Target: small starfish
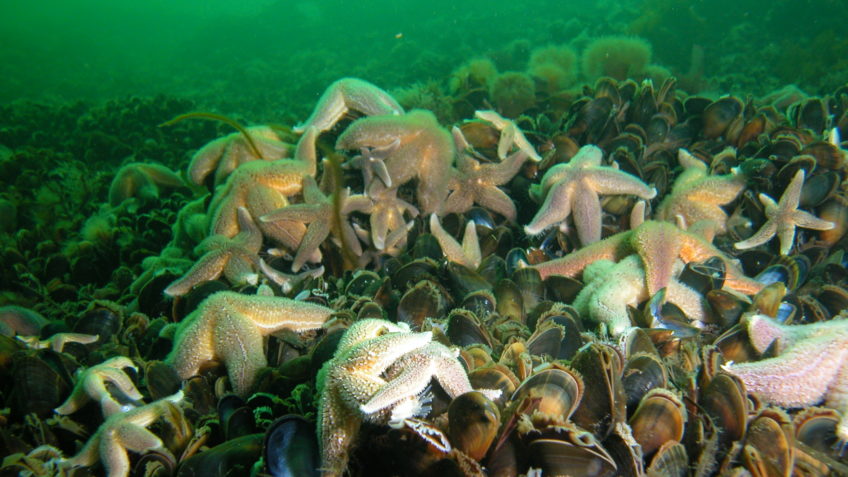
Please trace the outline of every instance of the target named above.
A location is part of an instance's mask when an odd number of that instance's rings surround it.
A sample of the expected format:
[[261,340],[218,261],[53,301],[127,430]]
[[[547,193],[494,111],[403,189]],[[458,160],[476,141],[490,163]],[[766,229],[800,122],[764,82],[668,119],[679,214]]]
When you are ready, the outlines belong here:
[[74,413],[89,401],[94,400],[100,403],[103,416],[107,418],[125,410],[124,406],[117,401],[107,388],[107,383],[113,385],[127,398],[134,401],[140,401],[143,397],[123,368],[138,369],[128,357],[118,356],[86,369],[78,374],[74,388],[66,401],[54,410],[59,414],[66,415]]
[[358,168],[362,170],[364,181],[366,188],[370,185],[375,176],[380,179],[387,188],[391,188],[393,184],[391,176],[385,164],[385,160],[390,156],[395,153],[400,145],[400,139],[395,139],[392,143],[381,147],[362,147],[360,155],[355,156],[342,165],[346,168]]
[[766,243],[777,234],[780,242],[780,255],[788,255],[793,247],[796,227],[818,230],[830,230],[836,225],[832,222],[822,220],[807,212],[798,209],[805,173],[803,169],[799,169],[777,203],[770,197],[763,193],[759,194],[759,199],[765,207],[766,222],[756,233],[747,239],[733,244],[738,249],[748,249]]
[[318,427],[322,458],[321,470],[324,476],[340,475],[346,466],[349,448],[356,436],[365,416],[359,407],[368,402],[386,383],[383,374],[396,360],[406,353],[425,346],[431,341],[432,332],[412,333],[404,322],[396,324],[385,320],[368,319],[355,322],[344,334],[332,359],[325,364],[317,378],[317,387],[321,392],[318,410]]
[[298,125],[293,130],[299,134],[312,125],[320,132],[329,130],[351,110],[357,111],[367,116],[386,115],[400,115],[404,113],[403,109],[394,98],[380,88],[366,81],[354,78],[341,78],[330,85],[319,100],[312,114],[303,125]]
[[[627,307],[637,305],[650,298],[647,287],[645,270],[642,261],[638,255],[634,254],[626,257],[617,263],[607,260],[598,260],[586,266],[583,273],[585,285],[573,302],[574,308],[583,316],[587,316],[601,325],[601,332],[617,337],[625,333],[631,326]],[[694,291],[673,278],[669,283],[666,300],[679,306],[689,318],[696,322],[701,321],[704,317],[703,299]]]
[[30,349],[42,349],[49,348],[57,352],[63,352],[65,344],[70,343],[90,344],[98,341],[99,335],[93,335],[78,333],[57,333],[42,341],[36,336],[18,336],[17,338],[26,344]]
[[528,157],[524,151],[520,150],[512,154],[499,163],[482,163],[467,153],[467,143],[458,127],[454,127],[452,131],[459,153],[457,157],[457,168],[449,186],[449,194],[442,208],[441,214],[454,213],[464,213],[476,203],[503,216],[512,223],[516,220],[516,208],[511,198],[502,190],[498,187],[510,181],[520,169]]
[[[353,122],[337,140],[336,149],[343,150],[360,150],[364,148],[390,150],[383,161],[389,181],[382,180],[382,184],[391,183],[391,188],[396,188],[413,179],[417,179],[416,199],[423,212],[429,214],[437,211],[447,195],[450,168],[455,154],[454,145],[451,135],[440,126],[435,116],[431,112],[424,110],[415,110],[403,115],[366,117]],[[376,181],[371,181],[371,187],[380,184]],[[399,140],[397,147],[392,146]]]
[[184,187],[185,183],[180,176],[163,165],[148,163],[130,163],[125,165],[117,172],[110,185],[109,194],[109,204],[115,208],[128,199],[135,198],[145,202],[157,199],[161,188],[165,187],[170,188]]
[[610,167],[600,165],[603,152],[596,146],[587,145],[582,147],[569,163],[556,165],[546,172],[540,184],[531,188],[531,194],[538,199],[544,196],[544,202],[535,217],[525,228],[525,232],[530,235],[538,235],[549,227],[561,223],[574,213],[574,220],[581,243],[586,246],[601,239],[602,212],[599,195],[620,194],[632,194],[644,199],[651,199],[656,196],[656,190],[648,186],[634,176]]
[[335,216],[335,195],[326,196],[320,189],[312,176],[305,176],[303,182],[304,203],[291,205],[282,208],[260,217],[261,222],[285,221],[309,223],[306,232],[298,248],[292,266],[292,272],[298,272],[309,257],[314,255],[332,230],[338,240],[344,239],[345,243],[357,257],[362,256],[362,248],[354,230],[348,219],[349,214],[355,211],[368,210],[372,205],[371,200],[363,195],[350,195],[349,189],[341,189],[339,201],[341,205],[340,216],[340,224],[341,230],[335,230],[334,224]]
[[475,117],[484,121],[490,122],[501,134],[498,145],[498,157],[502,160],[506,158],[512,148],[514,147],[523,152],[534,161],[538,162],[542,159],[515,123],[511,120],[503,117],[493,110],[479,110],[475,112]]
[[634,229],[622,232],[582,248],[563,257],[532,266],[545,278],[550,275],[561,275],[573,277],[579,276],[589,264],[602,259],[618,261],[634,253],[639,255],[645,270],[648,295],[653,296],[661,289],[669,286],[674,275],[675,262],[679,259],[685,263],[694,262],[702,262],[713,256],[718,257],[725,263],[726,270],[725,287],[747,294],[753,294],[763,288],[763,284],[745,276],[732,260],[720,250],[699,236],[666,222],[646,221]]
[[212,294],[180,323],[175,335],[173,349],[165,360],[174,367],[181,378],[186,379],[198,373],[203,365],[214,360],[223,361],[227,368],[231,384],[236,393],[243,396],[249,391],[258,370],[267,365],[263,343],[263,337],[286,329],[301,332],[317,329],[329,318],[334,310],[316,304],[279,297],[249,296],[227,291]]
[[262,234],[244,207],[238,207],[238,215],[240,232],[234,238],[229,238],[223,235],[214,235],[206,238],[197,246],[197,250],[205,252],[191,268],[179,279],[170,284],[163,292],[172,297],[185,295],[195,286],[200,283],[213,280],[223,274],[231,284],[236,285],[248,284],[254,285],[258,283],[258,256],[262,243]]
[[839,411],[842,416],[836,431],[837,437],[844,442],[848,441],[848,355],[848,320],[841,317],[828,321],[802,325],[783,325],[764,315],[751,315],[746,318],[746,326],[751,342],[758,351],[763,352],[774,342],[778,356],[755,362],[729,363],[723,367],[726,371],[741,378],[748,391],[756,393],[769,402],[786,407],[800,407],[813,405],[825,400],[825,405]]
[[440,245],[444,254],[449,261],[455,262],[472,270],[476,270],[479,266],[482,258],[475,223],[469,219],[463,237],[462,245],[454,238],[444,230],[436,214],[431,214],[430,219],[430,226],[431,234],[436,238]]
[[693,156],[687,150],[680,148],[677,159],[684,170],[677,178],[670,194],[662,201],[657,210],[657,219],[671,221],[680,218],[688,225],[704,220],[710,220],[714,222],[716,228],[715,232],[721,234],[725,232],[728,217],[726,213],[721,207],[735,200],[744,189],[745,185],[744,177],[736,173],[716,176],[710,175],[706,164]]
[[397,188],[387,188],[380,182],[374,181],[367,191],[367,195],[371,200],[371,205],[362,210],[369,214],[370,230],[370,241],[378,251],[387,251],[390,243],[401,248],[405,242],[406,233],[409,229],[407,221],[405,217],[414,218],[419,215],[419,210],[411,204],[397,197]]
[[182,400],[182,390],[176,394],[128,411],[110,416],[98,429],[76,456],[60,461],[60,467],[71,469],[77,467],[95,465],[98,461],[102,463],[107,475],[111,477],[124,477],[129,475],[130,467],[128,452],[144,453],[150,451],[159,451],[168,452],[161,439],[146,428],[161,418],[166,418],[185,433],[190,432],[185,426],[182,410],[176,404]]
[[193,155],[188,168],[188,176],[194,184],[203,185],[208,175],[214,170],[215,174],[214,184],[219,184],[233,171],[242,164],[249,161],[261,159],[271,161],[287,157],[291,154],[293,149],[292,145],[282,142],[278,134],[270,126],[252,126],[245,129],[261,155],[257,157],[242,133],[238,132],[213,140],[202,147]]

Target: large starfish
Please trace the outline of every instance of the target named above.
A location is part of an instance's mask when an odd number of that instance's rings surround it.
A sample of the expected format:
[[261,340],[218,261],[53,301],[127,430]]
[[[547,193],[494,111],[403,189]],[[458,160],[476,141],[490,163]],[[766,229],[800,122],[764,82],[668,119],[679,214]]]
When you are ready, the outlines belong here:
[[825,405],[839,411],[842,416],[836,431],[837,437],[844,442],[848,441],[848,354],[848,321],[841,316],[830,321],[801,325],[783,325],[764,315],[752,315],[746,318],[746,326],[751,342],[758,351],[763,352],[775,342],[778,356],[755,362],[733,363],[724,366],[725,370],[739,377],[745,384],[748,391],[756,393],[769,402],[786,407],[799,407],[813,405],[825,400]]
[[537,235],[549,227],[562,223],[573,213],[574,221],[581,243],[586,246],[601,239],[602,212],[599,195],[620,194],[632,194],[644,199],[652,199],[656,194],[656,190],[648,186],[636,177],[608,166],[601,166],[602,150],[596,146],[588,145],[582,147],[569,163],[556,165],[546,172],[540,184],[531,188],[531,194],[537,199],[544,198],[544,202],[535,217],[525,228],[526,234]]
[[224,235],[214,235],[206,238],[197,246],[197,250],[205,252],[191,268],[180,278],[172,283],[163,292],[172,297],[184,295],[199,283],[216,279],[223,274],[232,285],[252,284],[256,285],[258,278],[257,271],[259,267],[258,256],[262,243],[262,234],[244,207],[238,207],[238,216],[240,231],[235,237],[230,238]]
[[274,130],[268,126],[255,126],[245,128],[261,157],[257,157],[250,144],[242,133],[238,132],[213,140],[202,147],[193,155],[188,168],[188,175],[191,181],[198,185],[202,185],[211,171],[215,171],[214,185],[219,184],[233,171],[242,164],[249,161],[261,159],[271,161],[287,157],[291,154],[293,149],[292,145],[283,142]]
[[631,254],[638,254],[645,269],[646,285],[649,297],[655,295],[660,289],[668,287],[672,280],[676,260],[681,259],[684,263],[695,262],[702,262],[713,256],[718,257],[724,262],[726,268],[725,287],[744,293],[753,294],[762,288],[763,284],[745,276],[730,257],[698,235],[685,231],[670,223],[653,221],[646,221],[634,229],[622,232],[601,241],[582,248],[563,257],[532,266],[545,278],[550,275],[561,275],[573,277],[579,276],[589,264],[602,259],[618,261]]
[[[353,211],[364,211],[372,207],[372,200],[363,195],[350,195],[350,191],[346,188],[340,190],[338,199],[340,206],[339,217],[335,217],[335,194],[328,196],[323,193],[311,176],[305,176],[304,181],[304,203],[289,205],[265,215],[259,219],[263,222],[285,221],[309,223],[306,232],[298,247],[292,265],[292,272],[298,272],[310,256],[314,255],[318,251],[320,246],[332,231],[338,241],[344,240],[345,246],[349,247],[354,255],[358,257],[362,255],[362,248],[354,230],[350,224],[348,217]],[[338,224],[334,223],[338,218]]]
[[519,150],[497,163],[482,163],[468,153],[468,145],[459,129],[455,126],[452,131],[459,152],[457,156],[457,166],[449,185],[449,193],[441,209],[441,214],[456,213],[463,213],[470,209],[475,203],[481,206],[500,214],[512,223],[516,218],[516,208],[511,198],[502,190],[498,187],[510,181],[517,173],[528,157],[524,151]]
[[747,239],[733,244],[738,249],[748,249],[766,243],[777,234],[780,242],[780,255],[788,255],[793,247],[796,227],[818,230],[830,230],[836,225],[832,222],[822,220],[807,212],[798,209],[805,174],[804,169],[799,169],[777,203],[770,197],[763,193],[759,194],[759,198],[765,208],[766,222],[756,233]]
[[113,207],[120,205],[123,201],[134,198],[144,202],[157,199],[161,188],[171,188],[184,187],[185,183],[180,176],[163,165],[150,163],[136,163],[125,164],[116,174],[110,185],[109,194],[109,202]]
[[726,232],[727,213],[720,207],[734,201],[745,187],[744,177],[735,173],[724,175],[710,175],[706,164],[693,156],[687,150],[680,148],[678,155],[678,161],[684,170],[676,179],[671,192],[662,202],[657,209],[656,218],[660,220],[675,221],[681,217],[687,226],[703,220],[711,220],[715,225],[715,232],[719,234]]
[[60,462],[61,467],[70,468],[93,465],[101,461],[108,477],[124,477],[129,475],[130,465],[128,451],[142,453],[154,450],[167,451],[161,439],[146,428],[161,418],[167,419],[183,433],[191,432],[185,426],[182,410],[176,405],[182,398],[182,391],[176,394],[128,411],[112,415],[102,424],[77,455]]
[[403,109],[394,98],[384,91],[371,83],[355,78],[343,78],[336,81],[329,86],[319,100],[313,112],[304,124],[294,128],[294,132],[302,132],[311,126],[316,127],[320,133],[331,128],[351,110],[357,111],[367,116],[384,115],[399,115],[404,113]]
[[367,319],[355,322],[345,333],[338,346],[334,357],[324,365],[317,379],[317,386],[321,393],[318,410],[318,426],[322,458],[321,468],[324,476],[340,475],[346,467],[348,451],[365,417],[360,407],[371,399],[386,383],[383,374],[396,360],[406,353],[425,346],[432,340],[431,332],[412,333],[405,323],[396,324],[385,320]]
[[279,297],[253,296],[224,291],[211,295],[181,322],[175,336],[173,348],[165,361],[174,366],[180,378],[186,379],[198,373],[205,363],[215,360],[221,361],[226,365],[232,386],[237,394],[244,395],[250,390],[257,371],[267,364],[263,343],[263,337],[287,329],[298,332],[318,329],[329,318],[334,310],[316,304]]
[[107,383],[115,387],[127,398],[134,401],[140,401],[143,397],[127,374],[123,369],[127,367],[137,371],[137,368],[129,358],[122,356],[117,356],[101,363],[87,368],[78,375],[74,388],[65,402],[54,410],[58,413],[65,415],[74,413],[92,399],[100,403],[103,416],[107,418],[126,409],[113,397],[107,387]]
[[[416,199],[423,212],[428,214],[438,211],[447,194],[450,168],[455,154],[453,140],[449,132],[442,128],[432,113],[425,110],[415,110],[403,115],[389,115],[361,118],[350,125],[337,141],[336,148],[342,150],[360,150],[364,148],[382,148],[390,151],[383,160],[392,188],[396,188],[413,179],[417,179]],[[379,181],[372,181],[370,185],[375,185]],[[396,148],[391,146],[399,140]]]

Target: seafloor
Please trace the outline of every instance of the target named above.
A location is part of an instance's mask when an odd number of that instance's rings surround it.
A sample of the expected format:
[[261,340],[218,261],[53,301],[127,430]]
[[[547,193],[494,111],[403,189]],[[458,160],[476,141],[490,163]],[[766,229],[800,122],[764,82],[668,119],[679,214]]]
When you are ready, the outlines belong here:
[[848,433],[848,324],[841,315],[848,306],[846,160],[843,137],[848,137],[848,85],[815,97],[790,84],[766,95],[700,93],[710,79],[697,69],[677,77],[649,62],[644,42],[631,38],[599,39],[579,55],[569,47],[551,46],[530,51],[526,71],[500,71],[489,58],[471,59],[446,78],[387,91],[362,79],[339,78],[297,123],[259,125],[239,111],[206,111],[192,99],[161,96],[49,105],[21,101],[0,107],[0,426],[0,475],[403,475],[848,475],[844,446]]

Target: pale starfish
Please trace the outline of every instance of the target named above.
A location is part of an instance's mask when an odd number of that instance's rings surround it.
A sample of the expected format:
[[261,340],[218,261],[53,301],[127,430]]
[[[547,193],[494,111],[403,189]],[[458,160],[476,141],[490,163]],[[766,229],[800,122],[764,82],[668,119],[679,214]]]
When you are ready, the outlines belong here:
[[657,220],[675,221],[681,218],[687,226],[703,220],[710,220],[714,222],[716,228],[715,232],[721,234],[725,232],[728,217],[726,213],[721,207],[735,200],[744,189],[745,185],[744,177],[736,173],[724,175],[710,175],[706,164],[693,156],[686,150],[681,148],[678,153],[678,161],[684,170],[677,178],[670,194],[662,201],[657,210],[656,216]]
[[407,218],[413,219],[418,216],[419,210],[411,204],[397,197],[397,188],[385,188],[382,182],[374,181],[368,189],[367,195],[371,200],[371,205],[362,211],[369,214],[370,232],[370,241],[378,251],[385,251],[392,247],[388,245],[403,246],[405,242],[406,233],[409,229]]
[[250,144],[242,133],[238,132],[213,140],[202,147],[193,155],[188,168],[188,175],[190,180],[197,185],[203,185],[206,178],[213,170],[215,171],[214,184],[219,184],[233,171],[242,164],[249,161],[260,159],[270,161],[288,157],[294,149],[292,145],[282,142],[280,137],[271,127],[262,125],[245,128],[261,157],[257,157]]
[[467,222],[461,246],[457,240],[444,230],[436,214],[431,214],[430,219],[430,226],[431,234],[436,238],[440,245],[444,254],[449,261],[455,262],[472,270],[476,270],[479,266],[482,258],[475,223],[470,220]]
[[479,110],[475,112],[475,117],[491,123],[501,134],[498,145],[498,157],[503,160],[508,156],[513,147],[523,152],[534,161],[538,162],[542,159],[517,125],[511,120],[503,117],[493,110]]
[[370,116],[381,115],[399,115],[404,113],[403,109],[394,98],[384,91],[371,83],[355,78],[343,78],[336,81],[329,86],[319,100],[313,112],[304,124],[294,128],[294,132],[301,132],[312,126],[316,127],[319,132],[328,131],[351,110]]
[[185,183],[180,176],[163,165],[148,163],[130,163],[125,165],[117,172],[110,185],[109,194],[109,202],[111,206],[116,207],[126,200],[133,198],[145,202],[158,199],[161,188],[171,188],[184,187]]
[[755,393],[771,403],[787,407],[802,407],[816,404],[824,400],[826,405],[839,411],[842,416],[836,431],[837,437],[843,442],[848,441],[848,354],[848,321],[841,316],[830,321],[801,325],[783,325],[764,315],[752,315],[745,318],[749,339],[758,351],[763,352],[774,343],[778,356],[755,362],[725,364],[724,369],[742,379],[748,391]]
[[[642,261],[638,255],[634,254],[624,258],[617,263],[607,260],[598,260],[586,266],[583,272],[584,286],[573,302],[574,308],[583,316],[587,316],[601,325],[601,332],[616,337],[620,336],[632,327],[627,310],[628,305],[634,307],[650,298],[647,287],[645,270]],[[672,278],[667,289],[666,300],[679,306],[690,319],[696,324],[704,318],[703,300],[695,291]]]
[[504,216],[509,222],[514,222],[516,218],[516,208],[511,198],[502,190],[498,187],[510,181],[520,169],[528,157],[524,151],[519,150],[504,159],[499,163],[482,163],[467,153],[468,145],[458,127],[454,127],[452,131],[459,152],[456,160],[458,169],[454,171],[449,187],[450,192],[441,210],[442,214],[467,212],[475,203]]
[[546,172],[540,184],[531,188],[531,194],[538,200],[544,197],[544,202],[535,217],[525,228],[525,232],[530,235],[536,235],[554,225],[563,223],[573,211],[575,225],[582,245],[588,245],[601,239],[602,212],[599,195],[620,194],[632,194],[644,199],[650,199],[656,196],[656,190],[648,186],[636,177],[611,167],[601,166],[602,150],[596,146],[588,145],[582,147],[569,163],[556,165]]
[[264,337],[285,329],[300,332],[318,329],[333,313],[332,309],[312,303],[278,297],[252,296],[224,291],[211,295],[180,323],[175,335],[173,349],[165,360],[174,367],[181,378],[186,379],[198,373],[203,365],[214,360],[222,361],[226,365],[231,384],[236,393],[243,396],[250,390],[257,371],[267,364],[263,345]]
[[363,173],[364,183],[367,187],[375,177],[379,178],[387,188],[391,188],[393,184],[392,178],[385,164],[385,160],[390,156],[395,153],[400,144],[400,140],[396,139],[386,146],[378,147],[361,147],[359,155],[355,156],[342,165],[346,168],[356,168],[361,169]]
[[26,344],[30,349],[44,349],[49,348],[57,352],[63,352],[65,344],[70,343],[90,344],[98,341],[99,335],[93,335],[78,333],[57,333],[44,340],[39,339],[37,336],[18,336],[17,338]]
[[102,413],[105,418],[121,412],[134,406],[124,406],[116,400],[107,388],[107,383],[115,387],[128,399],[134,401],[140,401],[143,397],[123,368],[138,369],[128,357],[117,356],[99,364],[80,371],[77,377],[74,388],[66,401],[54,410],[59,414],[65,415],[74,413],[89,401],[93,400],[100,403]]
[[[383,160],[392,188],[396,188],[413,179],[417,179],[416,200],[425,214],[437,212],[446,196],[450,169],[455,153],[453,141],[451,135],[441,127],[433,114],[425,110],[415,110],[403,115],[389,116],[377,116],[362,118],[351,124],[337,140],[336,148],[342,150],[360,150],[364,148],[376,148],[392,151]],[[370,186],[378,185],[378,181],[372,181]],[[399,140],[396,149],[391,145]]]
[[321,469],[324,476],[341,475],[347,464],[348,452],[365,417],[360,407],[371,399],[386,383],[383,374],[396,360],[406,353],[425,346],[431,341],[432,332],[412,333],[404,322],[396,324],[385,320],[368,319],[355,322],[345,333],[339,343],[334,357],[324,365],[317,377],[317,388],[321,393],[318,409],[318,427],[322,458]]
[[238,207],[238,215],[240,232],[234,238],[229,238],[223,235],[214,235],[206,238],[197,246],[196,250],[205,252],[191,268],[179,279],[170,284],[163,292],[172,297],[181,296],[189,292],[193,287],[202,282],[214,280],[223,274],[231,284],[238,285],[249,284],[254,285],[258,283],[258,256],[262,243],[262,234],[244,207]]
[[777,203],[770,197],[763,193],[759,194],[759,198],[765,208],[766,221],[760,229],[749,238],[734,244],[737,249],[748,249],[766,243],[777,234],[780,242],[780,255],[788,255],[794,245],[795,231],[796,227],[818,230],[830,230],[836,225],[832,222],[822,220],[807,212],[798,209],[805,174],[804,169],[799,169]]
[[[303,194],[305,203],[290,205],[265,215],[259,219],[263,222],[285,221],[305,223],[309,224],[292,263],[292,271],[297,273],[311,255],[312,257],[332,231],[338,241],[344,240],[345,246],[350,247],[351,252],[357,257],[362,256],[362,248],[354,230],[350,224],[348,217],[351,212],[369,210],[372,206],[372,200],[363,195],[351,195],[348,188],[340,190],[338,200],[332,193],[329,197],[323,193],[311,176],[306,176],[303,181],[304,187]],[[335,212],[336,199],[340,208],[337,218]]]
[[545,278],[550,275],[579,276],[589,264],[602,259],[618,261],[631,254],[639,255],[645,270],[648,295],[653,296],[661,289],[669,286],[674,275],[674,268],[678,259],[685,263],[694,262],[702,262],[713,256],[718,257],[724,262],[726,268],[725,287],[747,294],[754,294],[762,288],[763,284],[745,276],[730,257],[701,237],[691,232],[685,231],[670,223],[653,221],[646,221],[634,229],[622,232],[582,248],[563,257],[532,266]]
[[168,452],[161,439],[146,428],[161,418],[167,419],[183,433],[188,433],[182,411],[177,404],[182,400],[182,390],[176,394],[128,411],[110,416],[98,429],[76,456],[60,461],[61,467],[70,469],[83,466],[92,466],[101,461],[108,477],[124,477],[129,475],[130,467],[128,452],[144,453],[150,451],[159,451]]
[[[237,208],[246,207],[252,217],[260,217],[272,211],[288,205],[288,198],[301,193],[303,176],[314,176],[317,170],[317,154],[315,147],[316,129],[308,128],[307,132],[299,139],[294,159],[282,159],[275,161],[254,161],[243,164],[231,174],[225,184],[217,189],[209,206],[210,216],[210,235],[219,234],[232,237],[240,231],[237,219]],[[280,243],[289,250],[296,250],[306,230],[305,224],[296,222],[281,221],[272,223],[257,223],[263,234]]]

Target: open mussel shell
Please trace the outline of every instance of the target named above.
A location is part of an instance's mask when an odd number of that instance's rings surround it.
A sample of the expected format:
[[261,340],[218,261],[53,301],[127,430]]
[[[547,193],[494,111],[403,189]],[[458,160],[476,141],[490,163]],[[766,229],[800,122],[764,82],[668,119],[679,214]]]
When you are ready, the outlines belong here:
[[645,456],[649,456],[666,443],[671,442],[678,442],[682,439],[687,417],[686,409],[682,401],[675,393],[663,388],[657,388],[651,390],[643,397],[629,422],[634,438],[640,445]]
[[739,379],[724,372],[718,372],[701,391],[698,401],[700,405],[712,419],[715,427],[719,429],[721,441],[726,444],[739,440],[744,436],[747,424],[748,406],[744,385]]
[[785,412],[775,409],[764,409],[749,422],[743,450],[743,458],[746,467],[754,475],[762,475],[772,477],[787,477],[792,474],[793,462],[792,424]]
[[474,459],[479,461],[483,459],[497,434],[500,424],[500,413],[496,404],[489,399],[483,394],[477,391],[472,391],[461,395],[453,399],[448,409],[449,428],[448,435],[451,443]]
[[240,397],[233,394],[229,394],[221,398],[218,403],[217,408],[220,424],[224,432],[225,438],[229,440],[257,432],[253,411]]
[[616,424],[623,422],[626,417],[626,401],[621,380],[622,370],[621,357],[617,351],[610,346],[597,343],[591,343],[584,346],[577,354],[572,362],[572,367],[584,378],[586,399],[582,400],[573,417],[574,422],[602,438],[606,436]]
[[442,316],[446,306],[443,292],[432,282],[428,280],[422,280],[407,290],[401,298],[397,308],[397,321],[407,323],[414,330],[420,330],[423,323],[426,318],[434,318]]
[[449,313],[446,334],[452,344],[462,347],[477,344],[481,344],[491,349],[493,345],[493,341],[487,329],[473,313],[467,310],[461,309],[454,309]]
[[514,393],[520,383],[518,379],[510,369],[503,365],[494,363],[474,369],[468,373],[469,381],[474,389],[493,389],[500,390],[501,394],[499,398],[495,400],[495,403],[501,406],[505,404]]
[[[460,307],[470,311],[480,318],[485,319],[490,315],[497,310],[496,298],[490,290],[483,289],[471,293],[462,300]],[[436,317],[440,315],[430,315]]]
[[655,388],[662,388],[666,386],[668,382],[668,374],[664,364],[657,354],[639,353],[628,358],[623,371],[622,383],[627,399],[627,408],[632,412],[639,404],[647,393]]
[[261,457],[264,434],[259,433],[247,435],[230,440],[195,455],[182,462],[178,468],[177,477],[192,477],[199,476],[220,477],[238,475],[249,475],[254,463]]
[[282,477],[319,476],[320,457],[314,425],[301,416],[295,415],[286,415],[276,420],[269,427],[265,435],[263,455],[268,474],[274,477]]
[[841,417],[838,412],[830,408],[818,407],[813,407],[804,410],[795,415],[793,422],[795,431],[796,449],[796,466],[814,467],[832,469],[838,473],[848,471],[848,466],[837,461],[844,459],[843,445],[836,433]]
[[525,380],[513,394],[511,399],[525,414],[537,414],[541,419],[556,422],[564,422],[569,418],[581,402],[585,385],[579,374],[568,368],[557,366],[543,369],[535,373]]

